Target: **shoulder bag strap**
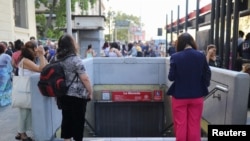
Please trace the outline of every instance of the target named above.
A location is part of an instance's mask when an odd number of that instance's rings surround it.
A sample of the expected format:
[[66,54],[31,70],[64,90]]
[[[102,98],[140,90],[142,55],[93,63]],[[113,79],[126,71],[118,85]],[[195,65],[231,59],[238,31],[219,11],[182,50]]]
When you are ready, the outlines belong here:
[[73,79],[67,87],[69,88],[75,80],[78,75],[77,74],[76,72],[75,75]]
[[[22,70],[22,76],[24,76],[24,62],[23,64],[24,58],[22,58],[19,64],[18,68]],[[20,74],[19,73],[19,75],[20,75]]]

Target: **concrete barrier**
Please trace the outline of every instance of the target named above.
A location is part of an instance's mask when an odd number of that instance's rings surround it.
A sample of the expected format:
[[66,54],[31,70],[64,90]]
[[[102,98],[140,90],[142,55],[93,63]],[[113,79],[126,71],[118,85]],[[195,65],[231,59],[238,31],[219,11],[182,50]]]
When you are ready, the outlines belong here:
[[53,139],[55,134],[55,131],[60,127],[61,123],[61,111],[59,110],[58,109],[54,98],[52,98],[46,97],[41,95],[39,90],[37,86],[37,83],[39,79],[39,75],[34,75],[30,78],[31,80],[31,90],[32,94],[31,98],[32,104],[32,123],[33,133],[36,141],[49,141]]
[[[110,58],[96,57],[92,58],[83,59],[87,72],[91,80],[92,86],[99,85],[97,86],[104,85],[166,85],[166,89],[172,84],[167,78],[169,70],[169,64],[170,58],[162,58],[158,57],[152,58]],[[247,116],[247,106],[249,86],[250,84],[249,77],[246,73],[232,71],[218,68],[211,67],[212,75],[211,85],[209,88],[210,92],[216,87],[220,89],[215,91],[211,96],[206,99],[204,109],[203,117],[211,124],[245,124]],[[40,75],[35,75],[31,77],[32,105],[32,116],[34,136],[36,141],[45,141],[53,139],[56,131],[60,126],[61,122],[61,111],[57,109],[55,99],[42,96],[37,87],[37,83]],[[165,118],[166,126],[172,122],[171,119],[170,100],[167,95],[165,98]],[[89,113],[93,110],[93,101],[88,104],[87,109],[86,119],[93,121],[93,115]]]
[[212,73],[211,85],[209,88],[210,91],[217,87],[221,87],[216,91],[206,98],[205,103],[203,115],[203,117],[211,124],[246,124],[247,120],[247,110],[248,100],[250,81],[249,75],[245,73],[228,70],[219,68],[211,67]]
[[[136,124],[133,120],[133,116],[137,118],[136,114],[142,112],[143,110],[136,111],[136,110],[129,112],[129,108],[123,108],[126,107],[131,107],[132,103],[129,102],[121,106],[119,104],[112,101],[100,101],[101,90],[115,91],[140,91],[147,90],[147,91],[164,88],[166,87],[166,75],[165,70],[166,58],[136,58],[132,57],[124,58],[109,58],[97,57],[93,59],[93,64],[94,70],[93,74],[94,78],[94,94],[95,100],[89,103],[88,105],[86,118],[92,126],[97,128],[96,132],[98,136],[121,136],[125,137],[132,136],[143,136],[150,135],[149,133],[156,135],[160,135],[163,129],[165,127],[163,122],[160,127],[156,125],[160,123],[155,123],[153,128],[158,129],[158,131],[149,132],[145,130],[146,128]],[[102,116],[102,118],[96,118],[95,114],[99,114],[101,110],[111,109],[108,111],[113,111],[110,105],[112,105],[117,108],[119,105],[122,112],[116,112],[112,117],[108,114]],[[159,110],[159,118],[161,114],[168,116],[158,119],[158,122],[165,120],[170,121],[171,115],[164,113],[170,113],[162,111],[158,108],[149,108],[148,113]],[[123,117],[128,120],[123,122],[128,124],[125,125],[120,125],[121,129],[113,129],[113,126],[120,121],[117,117]],[[132,131],[132,127],[137,128],[141,128],[142,133],[129,132]],[[147,115],[148,119],[155,119],[151,115]],[[105,131],[102,123],[107,122]],[[112,122],[109,120],[114,120],[113,125],[107,124]],[[158,103],[159,108],[161,104],[164,106],[165,103]],[[148,103],[140,103],[144,105],[145,108]],[[152,123],[154,121],[149,121],[148,124]],[[98,107],[101,103],[102,108]],[[95,113],[98,109],[99,113]],[[131,130],[128,132],[129,128]],[[165,92],[165,88],[163,91]],[[168,101],[167,99],[164,101]],[[96,124],[98,121],[98,125]],[[166,108],[162,109],[165,110]]]

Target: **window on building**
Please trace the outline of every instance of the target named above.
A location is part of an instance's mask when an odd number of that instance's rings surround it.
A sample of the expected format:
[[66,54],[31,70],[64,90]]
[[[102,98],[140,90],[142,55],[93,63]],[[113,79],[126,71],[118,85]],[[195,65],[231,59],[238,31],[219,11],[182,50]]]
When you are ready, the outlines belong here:
[[27,0],[14,0],[14,6],[15,22],[15,26],[18,27],[24,28],[28,28],[27,15]]

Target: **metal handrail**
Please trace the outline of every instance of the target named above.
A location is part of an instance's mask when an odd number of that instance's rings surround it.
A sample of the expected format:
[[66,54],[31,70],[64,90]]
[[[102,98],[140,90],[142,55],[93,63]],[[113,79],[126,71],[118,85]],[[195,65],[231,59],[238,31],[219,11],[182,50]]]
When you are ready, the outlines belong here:
[[[209,93],[205,98],[205,100],[209,98],[211,96],[213,96],[213,98],[218,98],[218,100],[221,100],[221,94],[219,94],[215,95],[216,90],[217,91],[221,91],[225,93],[228,93],[229,89],[228,91],[228,88],[218,85],[216,85]],[[211,123],[208,121],[203,117],[202,118],[203,123],[206,123],[204,124],[208,125]],[[204,128],[203,130],[205,130]]]
[[220,100],[221,99],[221,95],[220,94],[216,95],[214,95],[217,90],[218,92],[218,90],[223,92],[226,93],[228,92],[228,88],[222,87],[224,86],[216,85],[215,88],[213,88],[205,98],[205,100],[209,98],[211,96],[213,96],[213,98],[218,98]]

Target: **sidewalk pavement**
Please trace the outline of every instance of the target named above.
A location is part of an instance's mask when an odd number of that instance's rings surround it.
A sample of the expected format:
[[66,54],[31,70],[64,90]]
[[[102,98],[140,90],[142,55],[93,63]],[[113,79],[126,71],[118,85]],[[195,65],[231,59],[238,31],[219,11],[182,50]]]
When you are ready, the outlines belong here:
[[1,127],[0,136],[0,141],[15,141],[15,136],[17,132],[18,122],[18,112],[19,112],[17,108],[12,108],[11,105],[7,105],[9,106],[1,107],[0,108],[0,129]]

